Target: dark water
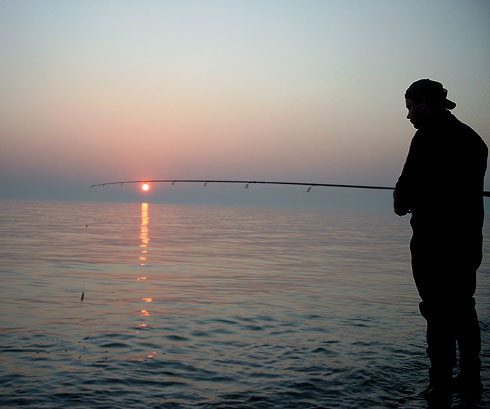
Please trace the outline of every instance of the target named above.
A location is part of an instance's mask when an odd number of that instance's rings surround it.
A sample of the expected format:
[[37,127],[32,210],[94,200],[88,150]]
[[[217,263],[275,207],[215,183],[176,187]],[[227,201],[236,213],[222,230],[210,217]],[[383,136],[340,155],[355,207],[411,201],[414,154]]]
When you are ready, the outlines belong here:
[[[408,247],[410,232],[407,219],[400,219],[390,213],[170,206],[166,205],[24,202],[0,201],[0,407],[63,408],[427,408],[420,393],[426,385],[425,322],[418,314],[418,297],[411,278]],[[483,338],[483,376],[486,393],[480,408],[490,404],[490,261],[487,254],[480,270],[477,300]],[[489,249],[489,222],[485,226],[485,249]],[[460,407],[457,395],[453,407]]]

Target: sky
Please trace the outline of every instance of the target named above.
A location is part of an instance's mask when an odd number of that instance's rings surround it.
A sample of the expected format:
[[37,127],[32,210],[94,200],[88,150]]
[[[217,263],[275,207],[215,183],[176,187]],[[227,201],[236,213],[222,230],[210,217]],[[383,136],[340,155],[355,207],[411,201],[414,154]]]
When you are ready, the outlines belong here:
[[[0,0],[0,199],[63,200],[134,200],[134,187],[90,189],[91,184],[121,180],[150,179],[214,179],[280,180],[305,182],[394,185],[401,171],[414,130],[406,118],[403,94],[413,81],[426,77],[442,82],[457,105],[453,113],[476,130],[490,147],[490,2],[486,0],[368,0],[246,0],[198,1],[176,0],[60,0],[56,1]],[[190,201],[204,197],[202,189],[187,188],[171,192],[169,187],[152,187],[153,200],[175,200],[180,191]],[[490,175],[486,175],[485,190],[490,190]],[[213,190],[208,196],[224,199]]]

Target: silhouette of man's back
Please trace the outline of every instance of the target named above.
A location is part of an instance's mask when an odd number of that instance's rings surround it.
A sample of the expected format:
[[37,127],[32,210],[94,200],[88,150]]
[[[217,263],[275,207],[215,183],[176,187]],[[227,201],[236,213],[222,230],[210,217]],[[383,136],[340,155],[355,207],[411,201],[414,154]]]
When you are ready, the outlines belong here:
[[404,168],[395,189],[395,212],[400,216],[412,212],[411,225],[414,233],[410,244],[412,259],[412,269],[417,288],[422,300],[420,307],[422,314],[427,320],[428,330],[427,334],[428,352],[431,361],[430,378],[431,386],[441,394],[448,394],[452,370],[456,360],[455,344],[459,344],[461,374],[466,386],[480,385],[480,335],[473,296],[476,288],[476,272],[482,260],[483,180],[486,168],[488,149],[478,134],[447,111],[455,107],[454,103],[446,99],[446,93],[441,84],[430,80],[420,80],[411,85],[405,96],[409,112],[408,117],[418,130],[413,138]]

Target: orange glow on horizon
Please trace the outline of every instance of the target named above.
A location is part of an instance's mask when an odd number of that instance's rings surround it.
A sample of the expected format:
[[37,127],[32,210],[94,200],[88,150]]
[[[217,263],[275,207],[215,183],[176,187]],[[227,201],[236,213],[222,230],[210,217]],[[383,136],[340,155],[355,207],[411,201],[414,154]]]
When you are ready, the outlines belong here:
[[142,183],[141,189],[142,191],[147,192],[150,190],[150,185],[148,183],[144,183],[143,185]]

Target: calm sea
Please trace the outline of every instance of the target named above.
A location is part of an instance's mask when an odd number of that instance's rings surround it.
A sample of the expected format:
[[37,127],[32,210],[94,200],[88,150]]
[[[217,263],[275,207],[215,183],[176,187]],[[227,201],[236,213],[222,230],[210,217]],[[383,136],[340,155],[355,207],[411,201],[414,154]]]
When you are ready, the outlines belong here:
[[[39,408],[424,408],[428,407],[420,393],[426,385],[428,363],[425,352],[425,322],[418,312],[418,296],[412,281],[408,245],[410,234],[407,218],[399,218],[389,212],[370,212],[260,208],[177,206],[144,203],[132,204],[0,201],[0,406]],[[477,303],[483,338],[483,377],[486,390],[481,407],[490,405],[490,265],[489,254],[490,225],[487,217],[485,228],[485,258],[479,272]]]

